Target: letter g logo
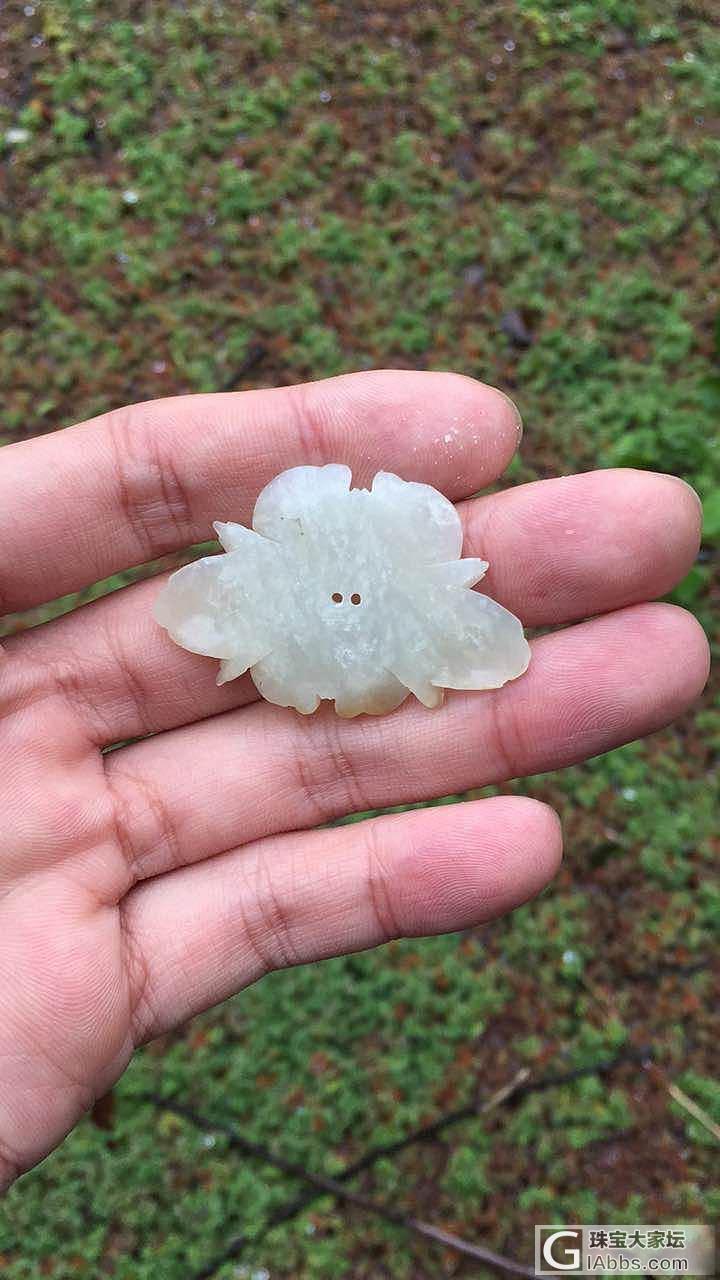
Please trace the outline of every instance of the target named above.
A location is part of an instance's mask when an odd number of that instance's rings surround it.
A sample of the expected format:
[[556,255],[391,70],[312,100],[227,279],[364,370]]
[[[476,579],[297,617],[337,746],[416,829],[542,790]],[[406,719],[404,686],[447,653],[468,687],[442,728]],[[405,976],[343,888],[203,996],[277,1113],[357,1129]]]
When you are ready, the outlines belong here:
[[[580,1231],[567,1229],[554,1231],[544,1239],[542,1247],[542,1257],[548,1268],[557,1271],[580,1271],[581,1255],[580,1246],[582,1242],[582,1236]],[[570,1248],[567,1244],[559,1245],[559,1240],[571,1240],[576,1247]]]

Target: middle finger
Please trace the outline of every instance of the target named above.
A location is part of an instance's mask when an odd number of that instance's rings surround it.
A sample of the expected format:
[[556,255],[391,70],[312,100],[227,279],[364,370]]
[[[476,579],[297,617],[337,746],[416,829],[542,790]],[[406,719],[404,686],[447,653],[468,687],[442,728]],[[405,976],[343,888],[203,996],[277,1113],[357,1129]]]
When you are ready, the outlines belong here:
[[[518,615],[527,627],[565,623],[663,595],[687,572],[697,551],[700,526],[700,507],[694,492],[677,478],[630,470],[608,470],[529,484],[459,505],[465,532],[463,555],[486,558],[491,566],[480,588]],[[103,744],[167,730],[255,701],[257,693],[248,676],[219,687],[215,684],[217,662],[180,649],[152,619],[152,605],[164,578],[132,586],[5,643],[47,667],[80,711],[94,740]]]

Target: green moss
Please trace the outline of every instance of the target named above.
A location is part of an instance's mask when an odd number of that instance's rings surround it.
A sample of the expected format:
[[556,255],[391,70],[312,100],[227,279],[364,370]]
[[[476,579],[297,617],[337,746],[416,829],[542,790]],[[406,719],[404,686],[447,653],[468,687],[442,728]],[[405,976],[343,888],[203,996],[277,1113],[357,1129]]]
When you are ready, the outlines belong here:
[[[672,598],[691,607],[711,630],[720,494],[717,268],[720,37],[704,6],[639,0],[519,0],[518,6],[371,6],[362,26],[347,9],[263,0],[236,10],[198,0],[141,7],[72,0],[7,17],[0,138],[7,194],[0,208],[3,442],[157,395],[288,382],[390,363],[455,369],[504,387],[519,400],[527,430],[510,482],[617,464],[672,470],[694,483],[705,499],[705,555]],[[682,728],[556,775],[507,787],[552,802],[565,818],[567,859],[558,884],[507,920],[466,936],[411,943],[274,977],[139,1055],[119,1088],[116,1125],[109,1133],[85,1123],[12,1193],[0,1213],[0,1268],[7,1280],[110,1274],[128,1280],[185,1280],[237,1232],[249,1236],[244,1253],[217,1274],[314,1278],[439,1275],[445,1263],[396,1227],[341,1210],[326,1197],[264,1239],[263,1222],[299,1188],[269,1166],[239,1159],[219,1136],[139,1103],[147,1089],[186,1101],[310,1167],[337,1173],[366,1150],[493,1092],[525,1066],[532,1080],[587,1068],[650,1043],[669,1074],[717,1122],[713,1075],[717,1029],[706,972],[720,926],[713,763],[720,741],[718,708],[711,698]],[[363,1189],[493,1246],[528,1258],[534,1221],[641,1220],[647,1203],[670,1220],[715,1220],[720,1212],[707,1130],[680,1108],[637,1100],[645,1078],[635,1058],[609,1073],[520,1097],[381,1162],[364,1175]],[[512,309],[524,315],[532,344],[515,345],[501,322]],[[661,1141],[682,1131],[685,1169],[680,1183]],[[82,594],[81,602],[129,580],[125,573]],[[246,372],[247,355],[260,347],[262,362]]]

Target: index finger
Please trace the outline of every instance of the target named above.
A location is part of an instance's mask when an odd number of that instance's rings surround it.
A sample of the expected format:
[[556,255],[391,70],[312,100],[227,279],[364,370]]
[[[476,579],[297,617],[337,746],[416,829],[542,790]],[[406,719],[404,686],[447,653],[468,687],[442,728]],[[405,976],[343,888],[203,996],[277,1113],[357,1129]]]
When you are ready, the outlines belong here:
[[299,464],[345,463],[352,468],[354,483],[367,484],[379,469],[399,472],[405,478],[430,482],[453,499],[466,496],[498,477],[512,457],[520,436],[520,417],[511,401],[499,391],[466,377],[451,373],[377,370],[276,389],[168,398],[120,409],[49,436],[9,446],[0,451],[0,616],[62,595],[124,569],[208,538],[213,520],[249,522],[257,493],[277,472]]

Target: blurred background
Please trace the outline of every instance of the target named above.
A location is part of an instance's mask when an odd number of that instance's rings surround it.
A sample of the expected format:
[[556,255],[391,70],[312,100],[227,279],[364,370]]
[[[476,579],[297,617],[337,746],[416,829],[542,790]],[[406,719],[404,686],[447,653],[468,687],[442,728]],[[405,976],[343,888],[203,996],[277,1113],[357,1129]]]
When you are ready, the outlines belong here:
[[[713,0],[530,0],[451,3],[119,0],[0,3],[1,442],[49,431],[126,402],[177,393],[268,386],[381,365],[455,369],[503,387],[520,405],[527,432],[506,484],[618,463],[679,473],[698,487],[707,505],[703,553],[673,598],[692,608],[710,631],[720,528],[719,199],[720,30]],[[116,1090],[41,1167],[23,1179],[0,1208],[0,1272],[5,1280],[109,1276],[136,1280],[415,1279],[499,1274],[383,1215],[325,1194],[273,1164],[273,1155],[337,1179],[349,1190],[528,1263],[534,1222],[713,1222],[720,1218],[718,1032],[718,701],[712,688],[700,709],[670,730],[577,768],[503,788],[549,800],[562,814],[568,856],[558,879],[539,900],[493,926],[279,974],[141,1052]]]

